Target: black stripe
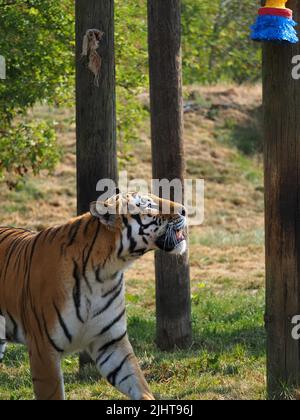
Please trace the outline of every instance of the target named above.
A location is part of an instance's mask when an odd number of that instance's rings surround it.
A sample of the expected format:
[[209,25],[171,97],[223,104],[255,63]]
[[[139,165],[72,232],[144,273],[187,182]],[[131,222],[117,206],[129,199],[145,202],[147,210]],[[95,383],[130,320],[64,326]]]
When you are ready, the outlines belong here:
[[19,233],[17,232],[14,230],[15,231],[10,231],[9,233],[2,238],[1,237],[0,244],[6,240],[6,239],[14,234]]
[[[24,294],[27,293],[26,298],[23,294],[23,319],[26,313],[28,313],[28,309],[26,305],[28,301],[28,297],[32,307],[34,306],[33,297],[30,288],[31,273],[33,257],[34,257],[34,253],[37,245],[37,243],[42,234],[42,232],[38,232],[35,236],[32,242],[31,241],[32,245],[30,253],[29,259],[25,259],[27,264],[25,275],[26,283],[25,293]],[[23,320],[23,326],[26,324]]]
[[22,269],[25,283],[22,291],[21,308],[21,318],[23,330],[25,335],[27,334],[27,330],[26,326],[28,314],[28,296],[31,296],[30,295],[27,290],[26,286],[26,282],[28,265],[29,258],[28,257],[29,250],[32,242],[31,238],[23,244],[22,252],[23,254],[23,258],[22,263],[20,268]]
[[137,221],[138,224],[142,227],[144,227],[144,225],[142,221],[141,216],[138,214],[134,215],[133,213],[132,218]]
[[129,224],[127,219],[125,218],[122,219],[126,221],[125,224],[126,228],[127,226],[127,237],[130,242],[130,246],[129,251],[131,254],[135,249],[137,245],[137,243],[133,237],[132,234],[132,226]]
[[10,266],[9,264],[11,259],[14,255],[14,252],[19,244],[22,240],[24,238],[20,237],[17,237],[19,238],[14,239],[9,246],[6,251],[6,256],[5,267],[2,273],[3,279],[6,280],[7,272]]
[[116,291],[122,283],[124,278],[124,275],[122,274],[121,278],[117,285],[109,291],[107,292],[103,295],[102,294],[102,298],[104,298],[108,297],[108,296]]
[[113,340],[112,340],[104,345],[100,348],[99,347],[98,353],[100,353],[96,360],[96,364],[98,364],[100,360],[103,356],[108,348],[118,343],[123,340],[126,336],[127,335],[127,331],[125,331],[121,336]]
[[92,287],[91,286],[87,278],[86,272],[88,263],[93,250],[98,236],[99,234],[101,225],[99,220],[97,218],[97,228],[92,241],[91,245],[88,250],[86,258],[84,259],[83,266],[83,276],[85,280],[91,294],[93,293]]
[[111,358],[115,352],[114,351],[108,356],[107,357],[107,358],[102,361],[99,366],[100,366],[100,368],[104,366]]
[[1,227],[0,229],[4,232],[1,233],[8,231],[9,230],[19,231],[22,232],[26,233],[25,232],[29,233],[34,234],[35,232],[31,230],[22,228],[18,228],[13,226],[9,226],[5,227]]
[[8,226],[6,227],[0,227],[0,235],[1,235],[6,232],[11,230],[15,228]]
[[123,241],[123,237],[121,233],[120,244],[120,246],[118,252],[118,258],[121,258],[121,255],[124,249]]
[[144,230],[148,229],[149,227],[153,225],[157,225],[157,221],[155,217],[154,216],[153,221],[147,224],[145,224],[143,223],[141,218],[139,214],[135,215],[133,213],[132,217],[135,221],[136,220],[140,227]]
[[111,323],[102,329],[98,336],[100,336],[106,333],[107,332],[116,324],[124,317],[126,311],[125,307],[124,310],[115,318],[114,319]]
[[65,248],[66,244],[64,243],[62,243],[60,247],[60,257],[64,257],[65,255]]
[[15,263],[15,267],[16,273],[18,273],[20,272],[21,264],[21,258],[26,244],[30,242],[27,240],[26,242],[27,237],[23,237],[21,242],[20,243],[20,250],[19,248]]
[[[5,267],[3,271],[4,275],[2,273],[4,281],[6,278],[8,269],[11,267],[10,262],[12,257],[16,255],[16,253],[17,249],[20,244],[25,243],[22,241],[28,237],[21,236],[17,236],[19,237],[13,239],[12,242],[6,251],[6,256]],[[20,255],[22,248],[21,246],[17,258],[13,265],[13,269],[16,270],[17,265],[17,261],[19,262]],[[26,232],[21,232],[20,235],[24,235],[24,233],[29,234]]]
[[99,316],[105,312],[112,304],[117,298],[121,293],[123,289],[123,283],[122,286],[120,288],[112,297],[107,303],[101,310],[94,314],[93,319]]
[[116,382],[116,379],[118,375],[129,358],[131,355],[132,357],[132,352],[125,357],[118,367],[113,370],[107,377],[108,382],[112,385],[115,386]]
[[30,286],[30,282],[31,270],[32,262],[36,246],[38,241],[40,237],[42,232],[41,232],[37,234],[36,235],[32,243],[32,246],[30,254],[29,261],[28,270],[26,274],[27,280],[27,290],[29,290]]
[[140,248],[142,249],[138,249],[132,252],[132,255],[142,256],[147,252],[147,248]]
[[84,228],[83,233],[85,235],[87,235],[89,226],[93,221],[94,223],[95,218],[91,216],[91,217],[87,222]]
[[44,315],[42,315],[44,325],[44,329],[47,337],[52,347],[59,353],[64,353],[64,350],[63,350],[57,346],[51,337],[47,328],[46,320],[45,319]]
[[50,244],[52,244],[52,243],[56,237],[59,232],[60,232],[61,228],[62,227],[54,227],[56,228],[52,228],[51,231]]
[[130,246],[129,251],[130,253],[134,253],[134,251],[137,245],[137,241],[134,241],[136,240],[132,237],[131,236],[130,242]]
[[87,264],[94,247],[96,241],[100,231],[101,225],[100,221],[97,219],[96,218],[97,222],[97,226],[96,231],[94,236],[86,259],[85,264]]
[[90,299],[86,296],[85,295],[86,307],[87,312],[89,315],[92,305],[92,303]]
[[134,376],[134,374],[130,374],[126,376],[118,383],[118,387],[119,386],[133,376]]
[[85,260],[86,262],[85,256],[85,252],[87,248],[88,247],[85,247],[82,253],[82,277],[85,282],[87,287],[89,290],[90,294],[94,293],[93,292],[91,285],[86,275]]
[[81,301],[81,285],[80,274],[77,262],[73,260],[74,267],[73,272],[73,277],[75,281],[75,285],[73,289],[73,298],[74,304],[76,311],[76,315],[78,319],[81,323],[84,323],[80,313]]
[[60,312],[55,303],[53,301],[53,305],[55,309],[56,313],[57,314],[60,325],[66,337],[71,344],[72,342],[72,336],[69,331],[67,327],[65,322],[64,321]]
[[47,228],[49,229],[45,229],[43,232],[43,241],[45,242],[48,236],[51,232],[52,230],[52,228]]
[[95,280],[99,283],[103,284],[104,282],[100,277],[100,272],[101,270],[99,266],[95,271]]
[[77,235],[79,231],[80,227],[82,223],[82,219],[80,219],[74,223],[71,228],[69,234],[69,241],[67,245],[67,247],[68,247],[72,246],[75,241]]
[[29,313],[28,306],[34,307],[33,296],[31,293],[30,287],[31,269],[32,260],[37,242],[41,234],[41,233],[36,234],[26,242],[24,248],[23,247],[24,253],[24,259],[23,266],[24,264],[23,270],[24,284],[22,292],[21,307],[21,319],[24,332],[25,336],[27,333],[27,328]]

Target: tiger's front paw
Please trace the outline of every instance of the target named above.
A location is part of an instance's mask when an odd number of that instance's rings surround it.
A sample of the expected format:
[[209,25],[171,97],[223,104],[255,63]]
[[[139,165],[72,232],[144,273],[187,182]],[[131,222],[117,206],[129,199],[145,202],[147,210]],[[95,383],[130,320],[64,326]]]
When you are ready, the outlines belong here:
[[154,401],[155,400],[154,396],[150,393],[147,393],[143,394],[140,400],[150,400]]

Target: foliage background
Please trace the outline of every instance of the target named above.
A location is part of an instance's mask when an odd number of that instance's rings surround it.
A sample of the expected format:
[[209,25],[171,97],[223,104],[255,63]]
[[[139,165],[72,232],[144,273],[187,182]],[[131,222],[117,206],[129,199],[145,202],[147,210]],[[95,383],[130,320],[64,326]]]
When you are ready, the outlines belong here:
[[224,81],[240,83],[257,81],[260,77],[261,49],[249,39],[250,27],[255,19],[259,2],[251,0],[219,0],[215,1],[183,0],[182,4],[183,34],[183,63],[184,79],[186,84],[197,83],[208,84]]
[[29,121],[26,117],[26,111],[38,102],[46,101],[48,103],[59,104],[71,96],[73,81],[72,57],[74,48],[72,7],[70,2],[53,0],[16,1],[11,2],[5,0],[0,2],[0,53],[6,58],[7,66],[7,79],[0,84],[0,175],[10,179],[24,175],[29,169],[35,173],[42,169],[52,169],[59,158],[53,127],[44,121]]
[[[11,182],[30,171],[37,173],[43,169],[51,170],[59,158],[59,151],[56,144],[55,130],[49,121],[32,121],[26,117],[27,111],[37,103],[49,103],[57,106],[68,103],[73,104],[74,80],[74,0],[0,0],[0,54],[7,58],[7,81],[0,81],[0,176],[7,181]],[[257,81],[260,77],[260,48],[249,40],[249,28],[255,16],[257,4],[251,0],[219,0],[213,2],[209,0],[182,0],[183,50],[183,71],[185,84],[212,84],[220,81],[241,83]],[[147,0],[115,0],[116,16],[116,42],[118,134],[121,147],[121,157],[126,159],[128,147],[131,142],[138,139],[139,124],[148,113],[138,96],[147,90],[148,85],[147,56]]]

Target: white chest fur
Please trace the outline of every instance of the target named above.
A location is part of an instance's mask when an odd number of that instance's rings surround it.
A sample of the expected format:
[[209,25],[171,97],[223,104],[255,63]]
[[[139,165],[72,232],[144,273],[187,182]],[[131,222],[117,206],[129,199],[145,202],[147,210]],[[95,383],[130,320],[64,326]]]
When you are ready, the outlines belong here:
[[104,342],[113,339],[126,331],[125,296],[125,289],[123,272],[118,272],[112,275],[107,276],[106,272],[100,273],[89,273],[86,279],[81,279],[81,288],[74,301],[74,292],[61,316],[57,323],[53,339],[58,348],[62,350],[66,353],[70,353],[83,350],[90,346],[95,341],[100,342],[102,337]]

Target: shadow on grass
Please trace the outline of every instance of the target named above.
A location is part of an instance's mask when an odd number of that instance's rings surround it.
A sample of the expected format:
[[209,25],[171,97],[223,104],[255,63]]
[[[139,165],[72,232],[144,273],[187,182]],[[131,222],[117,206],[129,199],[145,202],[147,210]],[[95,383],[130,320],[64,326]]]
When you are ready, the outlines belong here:
[[80,383],[81,385],[86,384],[92,385],[93,384],[97,384],[100,382],[99,381],[103,380],[100,374],[97,370],[95,365],[94,364],[90,364],[83,368],[84,369],[79,370],[79,366],[78,369],[77,367],[74,373],[64,372],[64,375],[65,383],[69,385],[74,384]]
[[253,327],[238,329],[231,331],[213,331],[208,328],[203,330],[202,334],[195,337],[193,349],[206,350],[218,354],[232,352],[237,346],[241,345],[245,352],[246,357],[247,356],[259,358],[265,355],[266,344],[265,331],[264,327],[256,326],[258,327]]
[[[193,335],[194,339],[193,344],[190,349],[183,351],[177,350],[171,353],[171,357],[180,360],[184,359],[190,355],[194,355],[197,352],[202,352],[206,351],[218,355],[233,352],[238,345],[242,346],[246,356],[255,357],[261,357],[265,355],[266,341],[265,328],[260,325],[256,325],[240,328],[234,326],[234,321],[240,319],[242,315],[239,311],[223,317],[224,322],[223,327],[227,324],[227,328],[218,328],[206,321],[201,327],[201,320],[194,322],[194,328]],[[155,319],[148,320],[134,317],[129,320],[129,332],[131,341],[137,353],[142,353],[146,350],[158,353],[161,358],[164,354],[167,358],[170,353],[160,352],[157,348],[155,342]],[[196,325],[198,321],[200,325]]]

